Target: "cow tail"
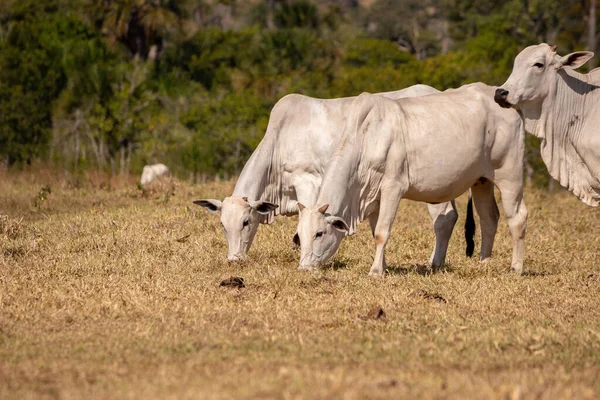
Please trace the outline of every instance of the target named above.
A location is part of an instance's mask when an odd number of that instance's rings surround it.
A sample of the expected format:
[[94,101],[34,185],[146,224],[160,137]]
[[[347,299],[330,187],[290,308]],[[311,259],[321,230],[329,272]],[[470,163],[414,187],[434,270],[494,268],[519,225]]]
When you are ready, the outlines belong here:
[[472,257],[474,250],[475,245],[474,241],[474,237],[476,229],[473,212],[473,206],[471,190],[469,188],[467,211],[465,225],[465,237],[467,245],[466,248],[466,253],[467,257]]

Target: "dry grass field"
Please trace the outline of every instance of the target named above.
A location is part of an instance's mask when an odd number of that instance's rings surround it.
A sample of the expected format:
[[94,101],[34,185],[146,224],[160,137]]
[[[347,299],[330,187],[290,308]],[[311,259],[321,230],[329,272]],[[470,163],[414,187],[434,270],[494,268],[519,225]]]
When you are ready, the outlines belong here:
[[[217,217],[190,203],[197,198],[226,196],[232,190],[233,182],[202,185],[158,183],[143,191],[137,188],[134,179],[118,181],[95,175],[77,179],[55,178],[51,174],[0,174],[0,399],[216,398],[421,398],[545,399],[600,398],[600,214],[564,192],[551,196],[529,189],[526,195],[529,217],[524,277],[509,274],[511,245],[505,218],[501,218],[492,262],[484,264],[465,258],[463,232],[466,198],[458,199],[461,216],[451,242],[446,269],[432,272],[425,265],[433,244],[433,235],[425,204],[402,202],[388,249],[389,274],[380,279],[367,276],[374,246],[366,221],[355,236],[346,239],[331,265],[317,273],[297,272],[298,252],[290,246],[296,220],[280,218],[274,225],[260,228],[246,264],[227,264],[225,240]],[[232,276],[244,277],[244,288],[221,287],[220,282]]]

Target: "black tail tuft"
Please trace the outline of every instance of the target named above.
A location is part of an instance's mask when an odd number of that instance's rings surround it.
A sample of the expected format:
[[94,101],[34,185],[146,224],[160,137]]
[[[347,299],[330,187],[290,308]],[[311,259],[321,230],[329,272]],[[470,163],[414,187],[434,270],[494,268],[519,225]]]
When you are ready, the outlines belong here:
[[467,208],[467,212],[465,226],[465,237],[467,245],[466,249],[466,253],[467,257],[472,257],[474,250],[475,245],[474,241],[474,237],[476,229],[473,212],[472,196],[469,190],[469,195]]

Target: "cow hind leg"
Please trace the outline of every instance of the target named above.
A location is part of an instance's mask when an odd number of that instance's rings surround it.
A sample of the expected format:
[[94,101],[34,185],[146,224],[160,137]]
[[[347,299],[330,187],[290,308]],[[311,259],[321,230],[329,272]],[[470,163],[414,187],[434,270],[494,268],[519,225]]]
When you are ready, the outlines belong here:
[[374,260],[368,275],[379,276],[383,275],[385,267],[385,247],[389,238],[391,227],[395,217],[401,197],[403,193],[399,188],[393,187],[386,190],[382,190],[378,217],[376,226],[374,231],[374,235],[376,246],[376,250]]
[[451,236],[456,222],[458,218],[458,212],[457,212],[454,200],[453,201],[437,204],[428,204],[428,209],[433,222],[434,230],[436,239],[434,249],[429,260],[432,268],[440,268],[444,266],[447,251],[449,242]]
[[512,272],[519,274],[523,273],[524,247],[524,240],[526,233],[527,217],[528,213],[523,198],[523,190],[522,186],[514,183],[498,183],[502,198],[502,205],[508,220],[509,227],[513,241],[513,251],[511,267]]
[[[482,241],[481,248],[480,261],[486,261],[491,255],[498,224],[499,216],[499,212],[497,204],[494,197],[494,186],[492,182],[483,178],[471,188],[472,195],[475,207],[480,219]],[[503,202],[504,204],[504,195]]]

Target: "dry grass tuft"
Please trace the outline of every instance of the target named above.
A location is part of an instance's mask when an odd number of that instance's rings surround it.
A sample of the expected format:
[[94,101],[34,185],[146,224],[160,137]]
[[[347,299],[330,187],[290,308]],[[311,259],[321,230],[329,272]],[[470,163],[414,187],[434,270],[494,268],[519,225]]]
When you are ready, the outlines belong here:
[[17,218],[11,218],[7,215],[0,215],[0,234],[12,240],[16,239],[24,235],[26,231],[25,226],[23,222],[23,217]]
[[[166,180],[141,190],[133,178],[110,179],[102,176],[63,177],[47,174],[1,175],[0,217],[0,398],[351,398],[541,398],[600,398],[600,265],[600,221],[598,210],[585,207],[569,194],[548,195],[528,189],[526,199],[530,215],[526,245],[526,274],[521,277],[510,275],[511,239],[502,217],[492,260],[484,264],[464,257],[464,198],[459,199],[460,219],[449,249],[447,267],[435,271],[425,266],[434,241],[425,204],[402,202],[388,248],[389,274],[378,280],[367,275],[374,247],[368,226],[361,225],[358,233],[344,241],[334,261],[317,273],[297,272],[298,252],[290,245],[297,218],[281,218],[273,225],[260,227],[248,263],[227,264],[225,242],[217,217],[192,204],[192,200],[209,197],[220,198],[232,192],[233,182],[194,186]],[[52,192],[37,207],[33,200],[47,184]]]

